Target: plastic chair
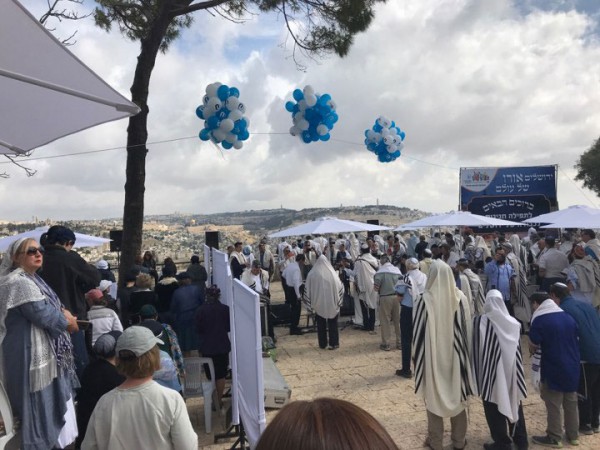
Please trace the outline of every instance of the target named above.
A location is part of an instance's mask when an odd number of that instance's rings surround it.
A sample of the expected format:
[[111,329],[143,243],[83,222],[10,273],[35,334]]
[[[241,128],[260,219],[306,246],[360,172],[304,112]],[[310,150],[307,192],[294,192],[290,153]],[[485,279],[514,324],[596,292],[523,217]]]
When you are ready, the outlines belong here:
[[0,437],[0,450],[4,450],[9,442],[14,438],[19,437],[19,432],[15,424],[14,418],[12,413],[12,409],[7,394],[1,382],[0,385],[0,413],[4,422],[5,434]]
[[[213,362],[211,358],[203,357],[189,357],[184,359],[185,372],[186,374],[183,385],[183,395],[185,399],[196,397],[204,397],[205,430],[208,435],[212,430],[212,406],[213,402],[212,398],[213,392],[216,392],[215,375]],[[208,380],[205,375],[203,365],[208,364],[212,380]]]

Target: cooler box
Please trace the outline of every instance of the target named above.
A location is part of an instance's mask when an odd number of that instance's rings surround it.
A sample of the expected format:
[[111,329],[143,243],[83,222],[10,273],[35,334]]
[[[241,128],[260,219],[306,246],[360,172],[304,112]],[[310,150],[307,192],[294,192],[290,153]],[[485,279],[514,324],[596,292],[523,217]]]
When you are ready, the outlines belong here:
[[291,390],[273,361],[270,357],[262,359],[263,363],[264,387],[264,404],[265,408],[281,408],[289,402],[291,398]]

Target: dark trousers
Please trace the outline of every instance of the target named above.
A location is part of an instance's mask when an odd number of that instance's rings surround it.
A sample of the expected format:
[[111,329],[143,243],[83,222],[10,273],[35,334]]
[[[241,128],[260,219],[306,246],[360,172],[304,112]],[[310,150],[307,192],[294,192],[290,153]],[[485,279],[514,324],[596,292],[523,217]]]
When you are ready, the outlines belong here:
[[519,450],[528,449],[528,440],[525,422],[521,403],[519,406],[518,413],[518,420],[516,424],[511,424],[504,415],[499,412],[496,404],[491,402],[483,401],[483,405],[486,419],[492,438],[494,442],[493,446],[494,450],[511,450],[513,441]]
[[88,365],[89,361],[89,357],[87,347],[86,345],[85,332],[82,330],[70,334],[73,347],[73,354],[75,366],[75,370],[78,377],[81,378],[83,374],[84,368]]
[[339,315],[331,319],[326,319],[316,314],[316,319],[318,338],[319,347],[323,349],[327,347],[328,344],[333,347],[334,346],[339,346],[339,340],[338,319]]
[[300,319],[301,311],[301,302],[298,298],[293,288],[287,288],[292,290],[289,293],[289,300],[288,305],[289,303],[291,309],[290,324],[290,331],[297,331]]
[[413,308],[407,306],[401,305],[400,318],[401,340],[402,362],[402,366],[401,370],[407,372],[411,370],[411,348],[412,344],[413,322],[412,318],[413,312]]
[[545,277],[541,279],[540,288],[540,290],[547,292],[549,292],[550,287],[555,283],[559,282],[561,283],[565,283],[565,278],[559,277],[551,278],[547,278]]
[[600,410],[600,364],[581,363],[578,403],[579,409],[579,421],[580,427],[587,425],[595,428],[600,426],[599,420]]
[[362,300],[360,300],[360,304],[363,317],[363,329],[370,331],[374,331],[375,321],[375,309],[370,307]]

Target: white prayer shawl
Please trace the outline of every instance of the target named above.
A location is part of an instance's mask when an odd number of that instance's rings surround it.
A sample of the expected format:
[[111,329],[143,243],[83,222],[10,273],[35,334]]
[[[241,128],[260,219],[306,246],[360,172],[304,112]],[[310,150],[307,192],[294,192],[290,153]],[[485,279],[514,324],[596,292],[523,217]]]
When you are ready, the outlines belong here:
[[460,282],[460,288],[461,292],[465,295],[467,301],[468,309],[467,317],[469,320],[472,318],[474,309],[473,306],[473,296],[468,277],[462,273],[459,274]]
[[520,344],[520,323],[508,314],[502,295],[498,290],[490,290],[487,295],[485,303],[484,314],[475,318],[474,323],[473,355],[472,364],[479,394],[483,400],[497,405],[499,412],[505,416],[511,423],[516,423],[518,419],[518,411],[520,403],[527,395]]
[[575,259],[571,265],[570,270],[574,271],[577,278],[577,286],[575,286],[575,290],[580,291],[587,301],[591,303],[596,308],[600,306],[600,266],[590,256],[586,255],[583,259]]
[[237,259],[241,266],[247,264],[247,260],[243,253],[235,251],[233,251],[230,256],[229,262],[231,263],[231,262],[234,258]]
[[420,296],[425,292],[427,280],[427,275],[426,275],[418,269],[412,269],[407,272],[411,282],[410,291],[412,298],[415,299]]
[[544,301],[538,306],[537,310],[533,313],[531,323],[533,324],[535,319],[546,314],[555,313],[559,313],[564,312],[553,300],[549,298]]
[[349,237],[349,241],[350,245],[348,249],[353,260],[356,260],[359,255],[360,246],[359,242],[354,233],[350,233]]
[[337,273],[333,268],[325,256],[321,254],[314,266],[307,275],[305,287],[305,299],[307,306],[310,310],[314,310],[317,315],[326,319],[334,319],[339,313],[340,307],[343,301],[344,287]]
[[600,242],[596,239],[590,239],[585,245],[585,247],[589,247],[594,253],[595,254],[597,259],[600,260]]
[[462,274],[467,277],[471,289],[471,293],[473,305],[472,311],[474,315],[479,315],[483,313],[485,301],[484,289],[483,288],[480,277],[476,274],[470,269],[465,269]]
[[[263,256],[263,260],[261,264],[261,267],[266,267],[266,270],[269,270],[273,261],[273,256],[271,252],[267,249],[265,249]],[[261,261],[260,250],[259,250],[254,253],[254,260]]]
[[451,268],[443,261],[435,260],[431,266],[425,292],[421,298],[416,300],[413,310],[413,351],[415,359],[415,392],[424,398],[427,410],[440,417],[454,417],[466,408],[468,396],[473,394],[473,381],[470,367],[471,339],[471,324],[466,316],[468,309],[465,296],[456,286]]
[[241,277],[241,282],[245,284],[258,293],[262,295],[264,291],[269,289],[269,273],[265,270],[263,268],[257,276],[252,273],[252,269],[249,268],[244,270]]
[[298,262],[294,261],[288,264],[283,271],[282,275],[285,279],[287,286],[295,288],[294,289],[298,299],[301,299],[300,287],[302,284],[302,274]]
[[432,263],[433,263],[433,259],[429,257],[423,258],[424,259],[420,261],[420,270],[427,276],[429,275],[429,271]]
[[[525,324],[530,323],[531,313],[531,306],[528,298],[527,285],[527,277],[525,267],[521,261],[513,245],[513,248],[511,252],[507,254],[507,261],[513,268],[516,277],[514,278],[515,286],[515,296],[514,313],[516,318]],[[521,249],[520,243],[518,248]],[[511,241],[513,240],[511,236]]]
[[374,289],[374,276],[379,266],[378,261],[370,253],[366,253],[359,256],[355,263],[355,281],[359,294],[359,298],[365,302],[370,308],[375,309],[377,306],[378,298],[378,294]]
[[487,245],[487,244],[482,236],[477,236],[475,242],[475,244],[476,248],[480,248],[482,251],[482,259],[485,263],[485,260],[489,257],[491,257],[491,253]]
[[395,266],[393,265],[389,262],[387,262],[382,265],[377,271],[377,273],[390,273],[395,274],[402,275],[401,271]]

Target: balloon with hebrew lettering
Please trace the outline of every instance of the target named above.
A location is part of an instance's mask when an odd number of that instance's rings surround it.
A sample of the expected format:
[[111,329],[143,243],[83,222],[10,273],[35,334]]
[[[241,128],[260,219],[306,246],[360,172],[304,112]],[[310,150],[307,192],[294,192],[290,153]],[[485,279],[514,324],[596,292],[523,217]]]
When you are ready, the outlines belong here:
[[217,82],[208,85],[205,90],[205,94],[202,99],[202,104],[196,108],[196,116],[204,121],[204,127],[199,134],[199,138],[203,141],[211,141],[216,144],[221,144],[224,149],[241,149],[244,141],[248,139],[250,135],[248,129],[249,119],[245,117],[246,111],[246,105],[239,100],[240,92],[238,88]]
[[371,129],[365,130],[365,137],[364,142],[367,150],[375,154],[380,162],[384,163],[391,162],[401,156],[401,152],[404,147],[405,132],[400,129],[394,121],[390,120],[384,116],[380,116],[376,120]]
[[322,141],[326,141],[330,139],[330,133],[338,119],[336,110],[336,106],[332,99],[330,94],[320,94],[314,90],[313,86],[308,85],[301,89],[294,89],[292,96],[295,101],[287,101],[285,105],[286,110],[291,113],[293,125],[290,129],[291,136],[298,136],[300,140],[307,144],[313,142]]

